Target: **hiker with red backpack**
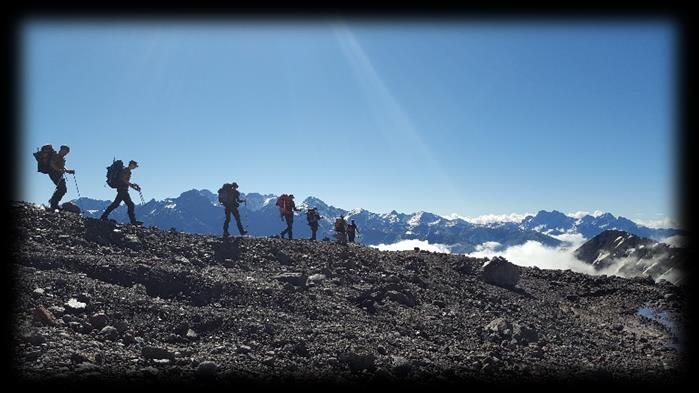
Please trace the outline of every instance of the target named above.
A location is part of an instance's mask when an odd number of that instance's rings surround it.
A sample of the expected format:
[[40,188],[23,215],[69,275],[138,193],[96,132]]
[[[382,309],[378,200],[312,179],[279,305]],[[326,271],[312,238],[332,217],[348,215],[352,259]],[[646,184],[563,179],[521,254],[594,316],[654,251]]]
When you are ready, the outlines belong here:
[[242,225],[240,215],[238,209],[240,203],[246,201],[240,199],[240,192],[237,190],[238,186],[236,182],[226,183],[218,190],[218,197],[219,201],[225,208],[225,219],[223,227],[223,237],[228,237],[229,235],[228,229],[231,217],[231,213],[234,217],[241,236],[247,234]]
[[38,172],[48,174],[53,183],[57,186],[49,202],[49,209],[53,210],[60,209],[58,204],[63,197],[67,192],[66,181],[65,183],[64,173],[74,174],[75,170],[65,169],[65,156],[70,152],[70,148],[66,145],[62,145],[57,153],[52,146],[49,144],[44,146],[34,154],[38,164]]
[[139,166],[133,159],[129,162],[128,167],[123,167],[123,162],[120,160],[115,160],[110,167],[107,167],[107,184],[111,187],[117,189],[117,195],[114,201],[104,211],[100,218],[102,220],[106,220],[110,213],[119,206],[122,201],[126,203],[129,218],[132,225],[139,225],[144,223],[137,221],[135,215],[135,206],[131,199],[128,190],[130,187],[140,192],[140,185],[130,182],[131,175],[131,171]]
[[335,220],[335,226],[336,238],[339,243],[343,244],[347,244],[347,224],[345,218],[344,220],[344,215],[340,215],[340,217]]
[[288,194],[282,194],[277,200],[276,204],[280,210],[281,219],[286,220],[287,228],[280,233],[280,237],[283,239],[285,234],[288,233],[289,237],[289,241],[293,239],[292,231],[293,221],[293,211],[299,211],[302,209],[297,209],[294,202],[294,194],[286,195]]

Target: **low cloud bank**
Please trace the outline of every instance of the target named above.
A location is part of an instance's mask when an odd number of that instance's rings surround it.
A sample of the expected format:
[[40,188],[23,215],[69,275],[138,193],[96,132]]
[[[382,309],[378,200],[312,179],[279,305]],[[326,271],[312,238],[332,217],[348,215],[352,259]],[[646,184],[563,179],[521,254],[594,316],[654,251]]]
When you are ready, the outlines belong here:
[[501,256],[513,263],[520,266],[531,267],[535,266],[542,269],[553,269],[564,270],[569,269],[576,272],[591,274],[596,273],[592,266],[575,258],[573,252],[577,247],[573,246],[553,248],[545,246],[539,242],[530,240],[523,244],[509,247],[501,251],[496,251],[497,246],[487,243],[495,243],[490,242],[479,245],[476,251],[467,255],[471,257],[486,257],[491,258],[497,256]]
[[448,246],[443,244],[431,244],[427,241],[414,239],[407,240],[402,240],[396,243],[386,245],[388,244],[371,245],[371,247],[376,248],[382,251],[397,251],[412,250],[416,247],[418,247],[422,250],[433,252],[450,253],[450,250]]

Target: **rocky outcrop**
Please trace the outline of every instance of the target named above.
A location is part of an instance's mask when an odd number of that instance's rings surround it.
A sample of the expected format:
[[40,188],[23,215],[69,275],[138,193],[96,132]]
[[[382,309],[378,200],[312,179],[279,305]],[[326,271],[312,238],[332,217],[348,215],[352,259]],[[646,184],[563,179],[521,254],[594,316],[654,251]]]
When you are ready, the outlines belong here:
[[519,268],[515,265],[501,257],[494,257],[483,265],[480,271],[480,276],[485,282],[507,288],[514,288],[517,284],[520,277]]

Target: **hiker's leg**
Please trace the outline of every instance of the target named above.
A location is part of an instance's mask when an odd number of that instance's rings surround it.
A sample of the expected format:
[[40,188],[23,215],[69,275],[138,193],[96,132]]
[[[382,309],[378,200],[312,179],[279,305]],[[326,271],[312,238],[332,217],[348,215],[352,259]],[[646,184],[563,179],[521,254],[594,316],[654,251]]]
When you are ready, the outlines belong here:
[[112,211],[118,207],[122,201],[122,194],[117,189],[117,195],[114,200],[105,210],[101,216],[101,219],[106,219]]
[[229,207],[227,205],[225,208],[225,218],[223,228],[224,234],[228,234],[228,230],[231,217],[231,212]]
[[287,229],[289,236],[289,240],[293,239],[292,229],[293,225],[293,212],[292,214],[286,217],[287,225]]
[[234,217],[236,221],[237,226],[240,234],[242,235],[246,232],[245,231],[242,225],[240,216],[239,212],[237,208],[234,208],[232,211]]
[[134,224],[136,223],[135,210],[135,206],[129,195],[128,190],[129,189],[124,189],[122,198],[125,203],[126,202],[128,215],[131,223]]
[[64,195],[66,194],[67,190],[65,179],[61,174],[55,173],[51,173],[50,176],[51,179],[56,186],[56,188],[50,200],[50,204],[51,208],[58,208],[58,204]]

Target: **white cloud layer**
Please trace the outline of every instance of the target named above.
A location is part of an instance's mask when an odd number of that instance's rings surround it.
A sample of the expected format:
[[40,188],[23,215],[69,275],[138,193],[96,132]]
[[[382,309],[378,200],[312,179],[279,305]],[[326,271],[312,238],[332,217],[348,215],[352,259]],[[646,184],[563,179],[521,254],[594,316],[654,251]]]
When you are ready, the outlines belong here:
[[503,214],[499,215],[495,214],[490,214],[473,217],[461,216],[455,213],[443,217],[452,220],[457,218],[475,224],[488,224],[502,222],[511,222],[520,223],[526,216],[531,215],[533,216],[535,214],[527,213],[522,214],[518,213]]
[[667,217],[665,217],[660,219],[652,220],[633,219],[634,222],[640,225],[645,226],[651,228],[679,228],[680,226],[677,220]]
[[567,216],[577,219],[579,219],[587,215],[591,216],[596,217],[600,216],[604,214],[604,212],[600,210],[596,210],[593,212],[583,211],[579,211],[570,213],[566,213]]
[[683,247],[687,246],[688,242],[688,240],[687,236],[677,235],[673,236],[672,236],[662,239],[661,242],[669,245],[675,247]]
[[589,274],[595,274],[594,268],[590,265],[583,262],[574,257],[573,253],[576,247],[574,246],[556,248],[544,246],[542,243],[530,240],[521,245],[512,246],[502,251],[495,251],[494,247],[490,247],[485,243],[479,246],[480,250],[474,252],[466,255],[473,257],[486,257],[491,258],[500,255],[516,265],[530,267],[536,266],[542,269],[555,269],[562,270],[571,269],[572,271]]
[[431,244],[427,241],[414,239],[410,239],[408,240],[402,240],[396,243],[391,244],[387,245],[388,244],[371,245],[371,247],[376,248],[382,251],[396,251],[413,250],[416,246],[423,250],[434,252],[450,253],[450,250],[448,246],[443,244]]

